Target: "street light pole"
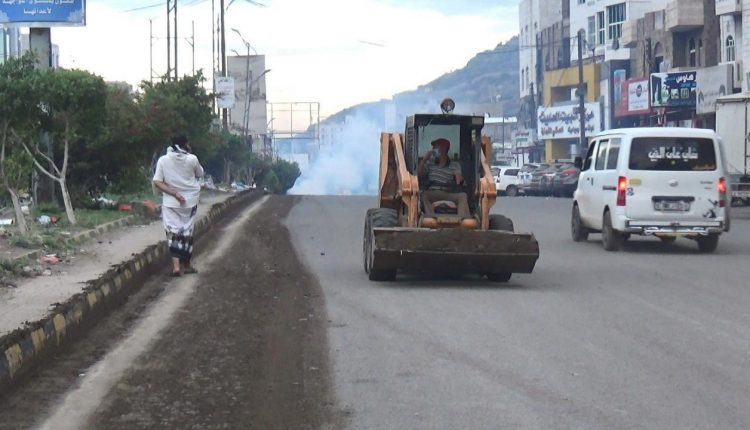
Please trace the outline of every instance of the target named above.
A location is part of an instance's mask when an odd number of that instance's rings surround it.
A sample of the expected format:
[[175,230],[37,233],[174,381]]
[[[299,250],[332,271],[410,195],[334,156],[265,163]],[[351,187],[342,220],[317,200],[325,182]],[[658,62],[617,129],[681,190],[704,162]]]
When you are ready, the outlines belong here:
[[[221,58],[221,67],[222,77],[227,77],[226,64],[226,48],[225,25],[225,0],[220,0],[220,20],[221,42],[220,40],[221,46],[220,52]],[[222,125],[224,130],[228,130],[228,111],[225,107],[222,111]]]

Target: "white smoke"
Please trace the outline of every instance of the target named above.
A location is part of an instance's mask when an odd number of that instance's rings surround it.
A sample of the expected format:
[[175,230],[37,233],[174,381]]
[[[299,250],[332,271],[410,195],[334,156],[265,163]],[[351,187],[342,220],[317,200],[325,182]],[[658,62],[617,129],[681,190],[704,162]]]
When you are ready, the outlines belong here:
[[[289,193],[300,195],[376,195],[378,191],[380,147],[380,136],[384,128],[362,115],[355,115],[346,118],[345,123],[332,127],[334,130],[322,146],[320,154],[303,173]],[[398,130],[388,130],[394,132]]]

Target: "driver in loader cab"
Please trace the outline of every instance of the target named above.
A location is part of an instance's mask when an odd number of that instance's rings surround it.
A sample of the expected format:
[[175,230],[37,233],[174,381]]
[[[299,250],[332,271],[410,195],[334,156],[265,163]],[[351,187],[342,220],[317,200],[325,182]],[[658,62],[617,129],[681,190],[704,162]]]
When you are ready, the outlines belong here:
[[444,138],[440,138],[431,142],[433,148],[424,155],[418,169],[419,177],[427,177],[427,189],[422,192],[422,201],[425,211],[425,216],[436,218],[435,210],[432,204],[442,201],[447,201],[452,203],[456,206],[460,219],[471,218],[466,192],[451,192],[464,181],[460,164],[449,159],[450,141]]

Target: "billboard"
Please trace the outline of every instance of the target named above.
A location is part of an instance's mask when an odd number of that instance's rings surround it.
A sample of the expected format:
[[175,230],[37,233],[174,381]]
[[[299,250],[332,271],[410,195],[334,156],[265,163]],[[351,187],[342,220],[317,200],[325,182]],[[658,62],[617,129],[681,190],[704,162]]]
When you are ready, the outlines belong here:
[[618,104],[615,105],[615,116],[620,117],[635,115],[650,114],[649,97],[649,79],[641,78],[639,79],[632,79],[621,82],[620,92],[622,96]]
[[[538,110],[538,138],[543,140],[552,139],[577,139],[580,135],[580,122],[579,109],[578,105],[569,105],[560,107],[540,107]],[[601,131],[601,126],[600,103],[585,103],[585,122],[586,134],[589,135]]]
[[14,26],[12,25],[35,27],[70,26],[85,26],[86,0],[1,0],[0,5],[0,24],[7,26]]
[[688,72],[666,73],[655,73],[651,75],[651,83],[650,87],[651,103],[651,107],[688,107],[692,108],[696,107],[697,74],[694,70]]
[[235,104],[235,83],[234,78],[228,77],[215,77],[215,83],[217,104],[220,109],[232,109]]
[[717,66],[701,69],[697,81],[697,106],[696,110],[698,114],[706,114],[716,112],[716,102],[717,98],[733,93],[733,69],[730,63]]

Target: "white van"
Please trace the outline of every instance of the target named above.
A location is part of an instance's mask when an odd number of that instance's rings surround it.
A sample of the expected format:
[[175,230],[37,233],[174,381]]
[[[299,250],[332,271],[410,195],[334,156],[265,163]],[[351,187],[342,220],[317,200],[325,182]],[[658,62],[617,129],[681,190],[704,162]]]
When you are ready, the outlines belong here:
[[585,241],[590,232],[601,232],[604,248],[609,251],[617,250],[631,234],[655,236],[666,242],[673,242],[678,237],[686,237],[696,240],[701,252],[713,252],[717,246],[720,233],[729,230],[729,208],[724,157],[720,138],[711,130],[680,128],[634,128],[609,130],[592,137],[586,158],[576,160],[582,169],[574,199],[571,226],[573,241]]

